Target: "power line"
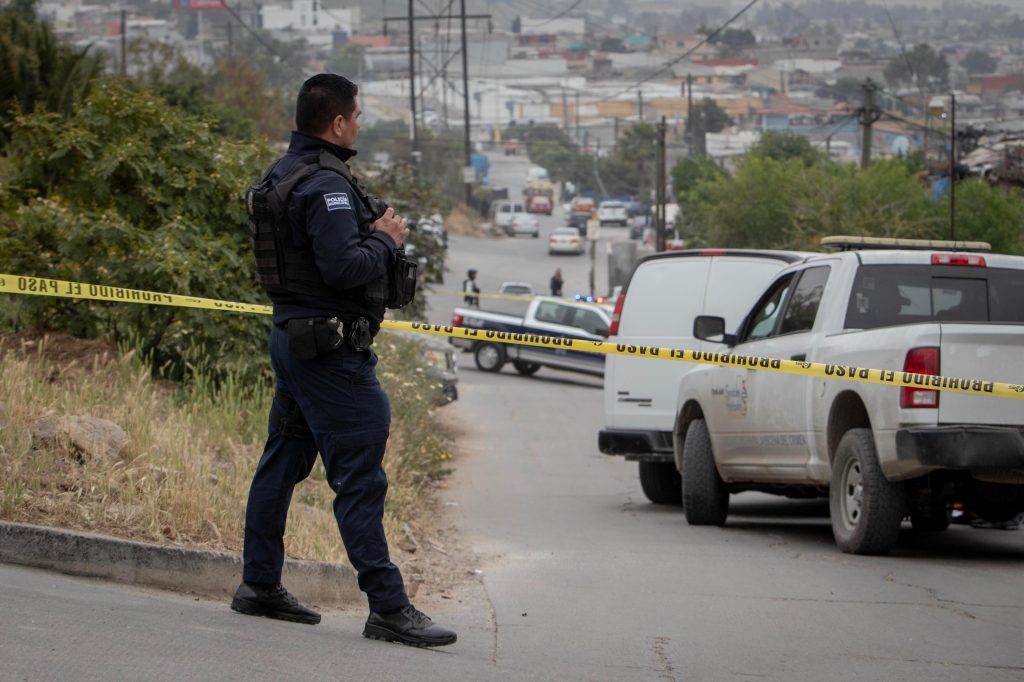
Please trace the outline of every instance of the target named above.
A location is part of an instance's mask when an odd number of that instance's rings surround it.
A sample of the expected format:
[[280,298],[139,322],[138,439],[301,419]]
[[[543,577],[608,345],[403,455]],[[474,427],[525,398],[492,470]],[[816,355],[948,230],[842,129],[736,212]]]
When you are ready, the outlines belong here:
[[694,46],[678,57],[668,62],[654,73],[626,88],[610,96],[596,101],[600,102],[607,101],[632,90],[656,78],[676,64],[685,59],[691,55],[738,19],[752,7],[760,1],[758,0],[751,0],[744,7],[712,32],[708,34]]
[[554,21],[564,16],[577,7],[584,1],[582,0],[577,0],[574,2],[564,10],[557,14],[549,18],[543,22],[533,27],[535,28],[545,25]]
[[273,48],[269,43],[265,42],[261,36],[241,18],[233,8],[224,0],[222,0],[222,5],[236,21],[260,43],[263,47],[280,60],[284,62],[284,57]]

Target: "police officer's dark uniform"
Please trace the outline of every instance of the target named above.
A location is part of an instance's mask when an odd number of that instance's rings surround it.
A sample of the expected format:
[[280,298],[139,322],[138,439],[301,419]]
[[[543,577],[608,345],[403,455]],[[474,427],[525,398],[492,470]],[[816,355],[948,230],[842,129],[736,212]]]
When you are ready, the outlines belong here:
[[264,190],[269,186],[284,203],[284,215],[272,227],[279,230],[276,244],[265,219],[259,229],[252,205],[255,185],[247,195],[253,227],[258,276],[273,301],[273,325],[268,346],[277,381],[265,448],[252,481],[246,513],[243,558],[243,581],[231,605],[235,611],[307,623],[318,623],[321,615],[301,605],[280,584],[284,556],[283,537],[293,487],[308,476],[320,452],[329,484],[335,492],[334,511],[348,556],[358,575],[359,588],[367,594],[371,614],[363,635],[427,647],[455,642],[455,633],[435,624],[410,606],[399,569],[391,562],[382,523],[387,481],[382,465],[391,419],[389,399],[375,377],[376,355],[369,346],[383,319],[389,267],[394,267],[397,248],[392,236],[371,230],[377,208],[343,163],[356,153],[319,138],[293,132],[287,153],[262,178]]

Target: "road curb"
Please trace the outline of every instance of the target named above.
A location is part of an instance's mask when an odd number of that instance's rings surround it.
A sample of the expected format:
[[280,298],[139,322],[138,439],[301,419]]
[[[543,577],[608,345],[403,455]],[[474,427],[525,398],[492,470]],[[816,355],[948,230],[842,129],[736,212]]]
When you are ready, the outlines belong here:
[[[241,557],[231,553],[131,541],[97,534],[25,524],[0,521],[0,562],[50,569],[69,574],[101,578],[122,583],[154,587],[226,599],[233,594],[241,578]],[[299,600],[312,605],[332,607],[350,606],[366,602],[359,590],[354,570],[346,565],[300,560],[285,560],[282,582]]]

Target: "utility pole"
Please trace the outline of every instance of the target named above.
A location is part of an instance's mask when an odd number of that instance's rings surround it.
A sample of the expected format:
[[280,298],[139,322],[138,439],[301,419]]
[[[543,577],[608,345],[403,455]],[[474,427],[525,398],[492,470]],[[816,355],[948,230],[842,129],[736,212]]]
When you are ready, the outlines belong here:
[[[466,23],[467,19],[479,19],[490,20],[492,15],[486,14],[466,15],[465,0],[460,0],[460,11],[458,15],[450,13],[435,15],[426,15],[416,16],[413,12],[413,0],[408,0],[408,16],[383,17],[386,32],[387,22],[401,21],[407,22],[409,35],[410,109],[413,121],[412,134],[414,154],[418,154],[418,138],[416,130],[416,112],[414,71],[415,73],[415,58],[414,27],[417,20],[435,22],[445,19],[460,17],[463,84],[464,138],[464,159],[467,179],[471,165],[470,118],[468,72],[468,57]],[[472,197],[472,182],[466,181],[466,200],[468,204]]]
[[126,64],[127,54],[126,35],[127,27],[126,10],[122,9],[120,13],[121,47],[121,61],[120,70],[122,78],[126,76]]
[[688,137],[688,150],[689,156],[694,156],[694,151],[695,129],[693,123],[692,79],[692,74],[687,73],[687,125],[689,134]]
[[[460,0],[461,45],[462,55],[463,96],[464,110],[464,131],[465,165],[467,169],[471,167],[470,112],[469,105],[468,53],[467,44],[466,15],[466,0]],[[472,183],[468,181],[465,184],[465,201],[467,206],[471,205],[472,193]]]
[[956,105],[955,94],[951,93],[950,97],[951,105],[950,159],[950,176],[949,180],[950,198],[950,239],[955,241],[956,237],[955,218],[955,192],[957,171],[956,154],[956,147],[957,143],[956,134]]
[[563,129],[567,137],[569,136],[569,129],[570,131],[569,123],[568,104],[566,91],[563,86],[562,91]]
[[657,127],[657,135],[656,204],[656,251],[665,251],[666,233],[665,217],[666,213],[665,204],[666,164],[666,134],[667,130],[666,119],[663,115]]
[[580,126],[580,94],[579,90],[575,90],[575,104],[574,108],[575,126],[575,136],[576,146],[579,147],[582,140]]
[[[429,84],[423,85],[423,89],[419,93],[419,99],[417,111],[419,115],[419,126],[426,127],[425,113],[426,109],[425,100],[425,91]],[[416,43],[416,51],[418,63],[418,71],[421,75],[425,73],[423,52],[424,53],[422,36],[417,36]],[[427,79],[421,77],[421,83]]]
[[414,15],[414,0],[408,0],[408,41],[409,45],[408,54],[410,99],[412,152],[418,163],[418,153],[419,149],[417,127],[417,115],[415,85],[415,60]]
[[875,94],[878,88],[869,77],[863,86],[864,92],[864,104],[859,113],[859,121],[862,127],[862,149],[861,168],[866,169],[870,163],[872,139],[872,126],[880,118],[880,112],[875,106]]
[[638,104],[637,108],[638,114],[638,121],[641,122],[643,121],[643,95],[642,91],[638,90],[637,94]]

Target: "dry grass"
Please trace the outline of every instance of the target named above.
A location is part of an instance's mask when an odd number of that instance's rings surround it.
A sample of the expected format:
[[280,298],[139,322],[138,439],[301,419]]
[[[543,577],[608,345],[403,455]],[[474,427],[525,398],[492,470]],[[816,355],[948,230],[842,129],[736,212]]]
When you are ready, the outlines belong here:
[[[200,378],[186,387],[152,380],[145,364],[131,353],[117,354],[109,344],[79,341],[60,335],[34,339],[0,339],[0,490],[0,518],[98,532],[140,540],[240,551],[248,486],[263,445],[271,387],[243,387],[229,380],[214,389]],[[429,381],[416,365],[416,350],[410,343],[381,337],[377,345],[381,356],[380,375],[392,398],[394,424],[385,463],[391,481],[385,525],[392,539],[406,520],[425,538],[435,530],[419,520],[431,518],[432,493],[448,456],[447,439],[433,418]],[[319,462],[310,478],[296,488],[289,517],[286,550],[290,557],[332,561],[345,560],[331,508],[332,495]],[[118,458],[85,457],[67,442],[43,446],[32,441],[31,425],[47,414],[95,416],[111,420],[126,430],[131,442]]]
[[447,231],[451,234],[482,237],[486,235],[486,230],[482,227],[483,219],[476,211],[464,205],[460,204],[451,211],[445,220],[445,226]]

